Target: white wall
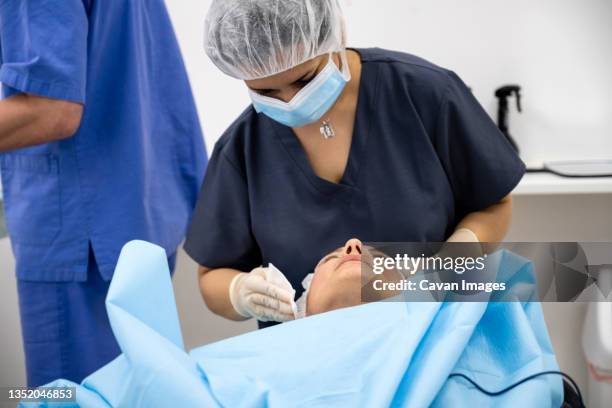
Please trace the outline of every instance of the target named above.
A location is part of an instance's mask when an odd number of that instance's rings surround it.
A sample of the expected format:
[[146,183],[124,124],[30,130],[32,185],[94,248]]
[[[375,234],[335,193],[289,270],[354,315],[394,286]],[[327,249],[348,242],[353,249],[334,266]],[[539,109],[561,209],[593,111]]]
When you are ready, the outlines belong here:
[[[544,160],[612,157],[612,6],[612,2],[605,0],[513,0],[427,0],[340,0],[346,7],[349,45],[360,47],[376,46],[410,52],[457,72],[472,89],[479,100],[491,115],[495,113],[496,103],[493,93],[495,88],[505,83],[518,83],[524,87],[524,114],[511,113],[511,131],[521,146],[523,159],[530,164],[536,164]],[[212,65],[203,52],[203,20],[210,1],[166,0],[173,19],[195,92],[209,149],[229,124],[249,102],[244,86],[238,81],[224,76]]]

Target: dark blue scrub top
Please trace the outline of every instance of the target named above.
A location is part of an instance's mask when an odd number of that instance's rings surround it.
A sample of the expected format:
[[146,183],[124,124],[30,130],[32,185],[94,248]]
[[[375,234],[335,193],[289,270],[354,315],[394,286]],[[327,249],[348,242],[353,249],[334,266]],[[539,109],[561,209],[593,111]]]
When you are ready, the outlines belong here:
[[299,141],[291,129],[275,122],[250,107],[236,120],[216,144],[189,230],[185,248],[194,260],[206,267],[230,267],[245,271],[270,262],[284,272],[300,296],[301,280],[311,272],[321,257],[353,237],[366,241],[444,241],[467,213],[483,209],[498,202],[512,191],[524,174],[525,166],[466,86],[455,74],[412,55],[378,49],[359,49],[363,65],[354,133],[346,170],[339,185],[316,176]]
[[206,162],[202,133],[184,64],[164,2],[160,0],[124,0],[118,1],[78,0],[0,0],[0,80],[5,98],[22,92],[84,104],[84,113],[79,131],[69,139],[18,150],[0,155],[0,162],[8,228],[15,257],[18,278],[39,281],[81,281],[86,278],[89,245],[91,245],[101,274],[106,279],[110,279],[121,248],[128,240],[141,239],[161,245],[171,256],[183,238],[202,180]]

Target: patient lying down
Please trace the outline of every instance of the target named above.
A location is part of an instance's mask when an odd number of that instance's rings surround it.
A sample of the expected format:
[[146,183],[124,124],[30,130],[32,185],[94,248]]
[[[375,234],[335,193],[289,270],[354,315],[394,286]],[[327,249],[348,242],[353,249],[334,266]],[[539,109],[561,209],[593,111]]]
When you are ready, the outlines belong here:
[[[76,387],[76,402],[66,405],[93,408],[126,407],[228,407],[345,406],[460,407],[483,406],[560,407],[563,394],[562,381],[556,378],[534,380],[492,399],[452,373],[467,373],[488,389],[499,391],[523,377],[558,369],[539,303],[433,302],[379,303],[347,308],[364,302],[363,281],[369,282],[368,267],[374,252],[354,239],[324,257],[304,284],[308,287],[304,300],[307,315],[340,309],[311,318],[256,331],[185,351],[165,251],[160,247],[141,241],[132,241],[123,248],[106,300],[108,315],[122,355],[86,378],[81,386],[62,379],[48,385],[52,387]],[[523,258],[507,253],[499,260],[507,275],[514,277],[531,264]],[[47,401],[24,406],[48,407]]]
[[[308,275],[303,281],[304,293],[297,302],[298,312],[298,317],[317,314],[346,307],[356,306],[365,303],[363,299],[370,301],[383,299],[396,294],[392,292],[382,292],[374,294],[363,292],[372,286],[367,284],[372,277],[372,260],[374,256],[380,256],[373,247],[365,246],[359,239],[353,238],[347,241],[345,245],[327,254],[318,262],[313,273]],[[377,279],[391,280],[397,278],[395,271],[387,271]]]

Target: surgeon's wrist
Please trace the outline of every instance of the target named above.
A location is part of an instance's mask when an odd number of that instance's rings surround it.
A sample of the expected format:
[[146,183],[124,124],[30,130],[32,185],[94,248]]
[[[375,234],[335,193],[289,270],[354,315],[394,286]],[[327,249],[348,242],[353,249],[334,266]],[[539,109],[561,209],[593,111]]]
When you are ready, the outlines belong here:
[[236,313],[241,316],[245,318],[252,318],[251,314],[244,308],[241,306],[239,290],[239,286],[241,281],[247,277],[247,273],[242,272],[235,275],[230,283],[229,288],[229,296],[230,302]]

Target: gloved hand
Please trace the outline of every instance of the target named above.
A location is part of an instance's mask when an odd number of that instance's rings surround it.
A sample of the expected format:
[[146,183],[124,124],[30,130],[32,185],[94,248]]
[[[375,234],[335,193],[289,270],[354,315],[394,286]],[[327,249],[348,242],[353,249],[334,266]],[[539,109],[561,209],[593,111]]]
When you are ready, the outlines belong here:
[[232,281],[229,288],[230,301],[236,312],[245,317],[253,317],[261,321],[272,321],[283,322],[294,319],[293,309],[290,304],[293,299],[293,295],[288,291],[273,284],[266,279],[266,267],[259,267],[254,269],[249,273],[241,273],[235,276]]
[[480,242],[478,238],[474,232],[467,228],[459,228],[448,238],[447,242],[457,242],[476,243]]
[[471,257],[475,258],[484,255],[486,252],[485,247],[490,245],[486,243],[484,245],[480,243],[478,236],[471,230],[467,228],[459,228],[448,238],[446,242],[451,245],[446,245],[441,249],[440,254],[453,257],[457,257],[461,256],[466,257]]

